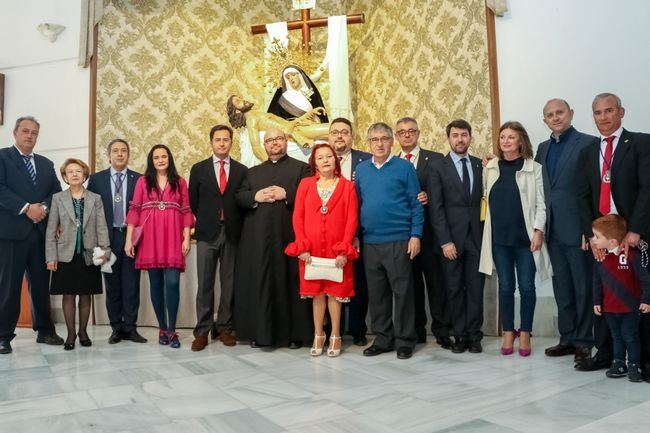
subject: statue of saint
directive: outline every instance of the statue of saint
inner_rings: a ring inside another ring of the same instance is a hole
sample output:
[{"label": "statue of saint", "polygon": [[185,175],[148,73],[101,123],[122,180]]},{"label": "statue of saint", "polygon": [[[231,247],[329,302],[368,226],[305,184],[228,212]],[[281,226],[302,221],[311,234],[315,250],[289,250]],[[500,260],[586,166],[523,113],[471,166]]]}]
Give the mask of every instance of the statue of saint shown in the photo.
[{"label": "statue of saint", "polygon": [[[312,80],[299,66],[293,65],[289,65],[283,69],[282,76],[282,86],[277,89],[270,103],[267,111],[278,116],[288,120],[298,118],[315,108],[321,107],[324,108],[324,104],[321,96],[317,88]],[[326,114],[319,114],[317,121],[324,123],[329,123]]]},{"label": "statue of saint", "polygon": [[236,95],[231,95],[227,102],[227,112],[231,126],[235,129],[246,127],[254,156],[260,161],[264,161],[268,158],[263,145],[260,140],[260,131],[266,131],[272,128],[280,129],[302,147],[311,147],[317,139],[327,140],[329,132],[329,123],[319,123],[319,116],[326,115],[325,109],[321,107],[313,108],[293,120],[288,120],[271,113],[264,112],[253,108],[254,104]]}]

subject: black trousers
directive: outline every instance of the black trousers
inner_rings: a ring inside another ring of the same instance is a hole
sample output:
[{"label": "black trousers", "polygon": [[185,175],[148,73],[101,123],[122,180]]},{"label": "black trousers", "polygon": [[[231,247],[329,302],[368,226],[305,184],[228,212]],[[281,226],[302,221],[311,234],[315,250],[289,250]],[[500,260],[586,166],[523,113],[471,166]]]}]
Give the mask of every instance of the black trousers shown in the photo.
[{"label": "black trousers", "polygon": [[20,300],[23,275],[26,274],[31,298],[33,330],[43,334],[54,334],[54,326],[51,316],[51,310],[49,290],[49,281],[50,273],[46,268],[43,236],[35,225],[26,239],[20,241],[0,239],[0,341],[11,341],[15,336],[14,332],[20,313]]},{"label": "black trousers", "polygon": [[548,250],[554,273],[552,280],[555,299],[558,311],[558,324],[561,344],[579,347],[593,347],[593,313],[592,278],[593,260],[590,252],[583,251],[579,246],[569,246],[554,242],[549,242]]},{"label": "black trousers", "polygon": [[483,299],[484,275],[478,271],[480,258],[478,251],[467,249],[454,260],[449,260],[443,257],[442,262],[445,277],[452,335],[458,340],[480,341],[483,335],[481,329],[483,322]]},{"label": "black trousers", "polygon": [[372,329],[377,335],[373,344],[384,349],[390,349],[402,347],[414,348],[416,341],[416,336],[413,319],[414,315],[413,285],[411,267],[412,263],[407,253],[408,241],[400,241],[391,243],[373,244],[364,244],[364,261],[368,285],[369,305]]},{"label": "black trousers", "polygon": [[425,335],[427,322],[426,307],[427,301],[432,320],[431,331],[435,337],[449,337],[449,315],[447,301],[447,296],[441,261],[441,257],[433,252],[433,248],[423,243],[421,251],[412,262],[415,311],[415,325],[416,333]]},{"label": "black trousers", "polygon": [[127,333],[136,329],[138,313],[140,302],[140,271],[135,269],[135,260],[125,254],[124,249],[126,230],[113,229],[113,233],[111,249],[116,256],[116,261],[112,267],[112,273],[103,273],[106,290],[106,307],[112,331]]}]

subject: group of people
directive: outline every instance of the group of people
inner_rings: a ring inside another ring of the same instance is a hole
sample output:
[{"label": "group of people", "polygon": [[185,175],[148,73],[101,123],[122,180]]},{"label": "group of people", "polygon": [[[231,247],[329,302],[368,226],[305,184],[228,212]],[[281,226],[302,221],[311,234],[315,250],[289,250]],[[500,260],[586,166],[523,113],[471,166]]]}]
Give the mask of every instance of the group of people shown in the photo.
[{"label": "group of people", "polygon": [[[62,192],[51,161],[33,152],[40,125],[31,117],[19,118],[14,131],[15,146],[0,150],[0,244],[7,253],[0,260],[0,353],[9,353],[19,310],[20,282],[26,270],[30,288],[37,341],[73,349],[77,335],[82,346],[91,345],[86,329],[91,295],[101,292],[101,274],[105,283],[112,344],[124,340],[147,342],[136,330],[140,269],[148,272],[153,306],[159,323],[159,344],[181,347],[175,327],[179,301],[179,280],[189,250],[192,226],[197,250],[197,320],[191,350],[204,350],[211,335],[228,347],[245,340],[253,347],[285,345],[296,349],[311,341],[310,355],[340,356],[342,334],[349,333],[356,345],[368,346],[366,317],[369,310],[374,341],[362,354],[370,357],[394,350],[400,359],[410,358],[416,345],[427,341],[427,305],[431,318],[431,331],[440,346],[455,353],[481,353],[484,276],[497,272],[503,356],[514,354],[517,338],[519,356],[530,356],[536,296],[534,280],[551,278],[558,309],[559,344],[545,350],[547,356],[573,355],[577,370],[608,368],[607,376],[641,380],[644,363],[650,362],[650,302],[650,280],[645,239],[650,235],[650,136],[622,129],[624,109],[616,94],[597,94],[591,107],[600,138],[581,133],[572,126],[573,111],[562,98],[547,101],[542,118],[553,134],[534,151],[525,127],[516,121],[501,125],[497,153],[480,159],[470,154],[473,127],[461,118],[447,124],[448,155],[420,148],[418,120],[406,116],[393,127],[381,122],[370,125],[366,138],[370,154],[352,148],[352,123],[343,117],[331,120],[327,142],[313,146],[308,165],[287,155],[287,134],[274,126],[264,131],[265,162],[249,169],[230,157],[234,131],[224,124],[210,130],[211,157],[192,166],[188,183],[178,174],[170,148],[158,143],[149,152],[144,176],[128,169],[129,144],[116,138],[107,146],[111,167],[92,175],[81,160],[67,159],[60,172],[69,189]],[[49,293],[62,294],[68,335],[65,341],[56,335],[49,313]],[[214,320],[215,282],[218,267],[220,284],[219,309]],[[515,290],[520,291],[519,328],[515,326]],[[79,330],[75,330],[76,295],[79,299]],[[402,150],[393,155],[394,134]]]}]

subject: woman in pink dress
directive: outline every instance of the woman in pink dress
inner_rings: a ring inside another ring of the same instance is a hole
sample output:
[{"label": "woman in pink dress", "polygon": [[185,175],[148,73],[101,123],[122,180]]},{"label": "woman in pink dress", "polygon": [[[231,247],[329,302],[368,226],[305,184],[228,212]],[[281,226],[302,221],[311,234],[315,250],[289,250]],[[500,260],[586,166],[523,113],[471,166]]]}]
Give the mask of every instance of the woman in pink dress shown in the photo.
[{"label": "woman in pink dress", "polygon": [[[285,254],[299,258],[300,280],[300,295],[304,298],[313,298],[313,316],[315,331],[313,346],[310,352],[312,356],[318,356],[322,354],[326,336],[323,328],[325,313],[329,309],[332,328],[327,356],[335,357],[340,354],[341,342],[340,325],[341,303],[349,302],[354,293],[352,261],[358,257],[358,253],[353,244],[358,222],[358,201],[354,184],[341,176],[340,164],[333,149],[327,144],[318,144],[313,147],[309,162],[314,176],[303,179],[298,188],[294,205],[293,220],[295,240],[286,247]],[[335,267],[342,269],[343,277],[342,283],[328,280],[305,280],[305,266],[311,262],[312,257],[335,259]]]},{"label": "woman in pink dress", "polygon": [[[180,344],[175,328],[179,302],[179,287],[180,273],[185,270],[185,256],[190,252],[190,230],[193,225],[194,219],[189,206],[188,190],[186,181],[178,175],[171,152],[168,147],[162,144],[153,145],[148,155],[145,174],[137,180],[126,221],[128,225],[124,252],[130,257],[135,257],[135,269],[144,269],[148,271],[152,304],[159,324],[159,344],[179,348]],[[136,226],[142,226],[142,236],[137,247],[133,242],[133,233]]]}]

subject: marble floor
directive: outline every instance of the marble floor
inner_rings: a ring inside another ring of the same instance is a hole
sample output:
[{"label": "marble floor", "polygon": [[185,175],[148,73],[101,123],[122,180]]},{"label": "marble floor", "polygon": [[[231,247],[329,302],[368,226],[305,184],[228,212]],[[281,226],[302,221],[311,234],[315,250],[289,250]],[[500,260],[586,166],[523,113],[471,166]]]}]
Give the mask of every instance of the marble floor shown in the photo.
[{"label": "marble floor", "polygon": [[545,358],[542,348],[554,344],[553,339],[535,338],[533,355],[529,358],[499,356],[499,339],[485,338],[484,353],[455,355],[438,347],[433,341],[419,347],[411,360],[397,360],[393,352],[372,358],[362,357],[362,348],[344,345],[345,351],[340,358],[311,358],[307,350],[261,350],[242,345],[229,349],[220,343],[210,344],[204,352],[190,352],[191,330],[181,331],[183,348],[176,350],[155,344],[157,330],[143,327],[140,332],[153,342],[146,344],[124,342],[110,346],[106,341],[111,329],[98,325],[89,331],[95,345],[64,353],[63,348],[36,344],[31,330],[19,330],[12,355],[0,355],[0,433],[45,433],[110,432],[157,433],[210,432],[229,433],[365,432],[382,433],[469,432],[493,433],[534,432],[647,432],[650,409],[650,387],[648,383],[631,383],[625,379],[606,379],[603,372],[574,372],[571,358]]}]

